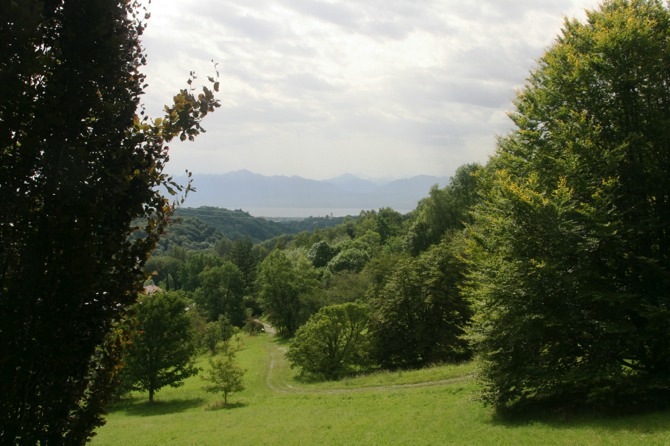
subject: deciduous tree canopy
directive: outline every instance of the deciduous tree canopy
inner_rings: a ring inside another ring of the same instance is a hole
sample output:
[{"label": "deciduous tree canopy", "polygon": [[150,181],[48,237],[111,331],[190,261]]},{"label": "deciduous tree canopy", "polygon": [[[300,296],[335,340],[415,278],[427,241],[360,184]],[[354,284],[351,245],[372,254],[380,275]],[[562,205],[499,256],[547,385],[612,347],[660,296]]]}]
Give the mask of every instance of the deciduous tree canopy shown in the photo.
[{"label": "deciduous tree canopy", "polygon": [[301,371],[314,376],[320,376],[331,379],[337,378],[358,368],[363,368],[369,364],[369,337],[367,330],[369,319],[369,309],[366,305],[358,303],[347,303],[323,307],[306,322],[297,332],[291,344],[287,357],[293,366],[299,367]]},{"label": "deciduous tree canopy", "polygon": [[183,380],[197,373],[198,369],[194,365],[197,349],[194,337],[194,328],[192,319],[188,312],[188,300],[182,292],[158,292],[140,299],[134,307],[134,325],[130,335],[130,345],[125,354],[125,367],[122,374],[126,387],[149,392],[149,401],[153,402],[155,393],[163,387],[168,386],[177,387],[183,384]]},{"label": "deciduous tree canopy", "polygon": [[472,295],[479,311],[472,338],[485,365],[486,400],[499,406],[530,400],[588,401],[598,403],[627,394],[636,399],[670,392],[670,243],[670,45],[670,11],[658,0],[610,0],[588,15],[587,22],[567,21],[554,46],[547,51],[518,98],[513,119],[518,129],[502,140],[490,165],[493,179],[470,232],[478,242],[472,278]]}]

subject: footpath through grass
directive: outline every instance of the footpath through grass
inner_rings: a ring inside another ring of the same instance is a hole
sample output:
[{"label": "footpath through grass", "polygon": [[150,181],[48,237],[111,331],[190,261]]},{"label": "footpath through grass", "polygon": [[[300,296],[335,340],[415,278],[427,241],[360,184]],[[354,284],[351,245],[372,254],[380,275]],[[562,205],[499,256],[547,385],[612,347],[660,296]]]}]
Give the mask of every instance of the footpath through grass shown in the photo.
[{"label": "footpath through grass", "polygon": [[[162,389],[156,396],[157,402],[150,406],[146,394],[133,394],[132,398],[111,407],[107,425],[98,430],[92,445],[328,445],[516,445],[670,445],[670,411],[616,418],[579,416],[514,423],[497,420],[490,409],[484,408],[476,399],[477,386],[472,378],[472,365],[447,366],[409,372],[376,374],[329,383],[307,383],[299,381],[284,359],[285,343],[268,335],[244,338],[237,356],[240,365],[246,369],[245,379],[246,391],[229,395],[229,407],[221,408],[221,397],[201,390],[205,384],[199,376],[188,379],[183,387]],[[199,367],[207,367],[207,355],[199,359]]]}]

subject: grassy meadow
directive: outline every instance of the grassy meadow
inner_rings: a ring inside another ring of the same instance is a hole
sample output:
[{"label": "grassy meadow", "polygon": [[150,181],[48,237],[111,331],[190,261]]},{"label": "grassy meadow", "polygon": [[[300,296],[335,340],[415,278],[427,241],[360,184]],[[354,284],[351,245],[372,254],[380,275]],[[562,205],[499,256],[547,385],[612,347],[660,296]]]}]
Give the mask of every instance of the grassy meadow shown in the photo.
[{"label": "grassy meadow", "polygon": [[[315,445],[510,445],[527,444],[552,445],[670,445],[670,411],[622,417],[605,417],[577,415],[512,422],[498,419],[493,412],[476,401],[477,386],[472,377],[473,364],[435,367],[411,372],[387,372],[326,383],[308,383],[300,380],[284,359],[285,343],[269,334],[243,338],[237,356],[238,363],[247,370],[244,381],[247,390],[229,395],[229,406],[222,407],[222,396],[202,391],[205,382],[198,376],[188,379],[182,387],[161,389],[157,394],[155,404],[149,404],[147,394],[136,393],[111,407],[106,425],[98,430],[93,445]],[[208,367],[207,355],[199,357],[199,367]]]}]

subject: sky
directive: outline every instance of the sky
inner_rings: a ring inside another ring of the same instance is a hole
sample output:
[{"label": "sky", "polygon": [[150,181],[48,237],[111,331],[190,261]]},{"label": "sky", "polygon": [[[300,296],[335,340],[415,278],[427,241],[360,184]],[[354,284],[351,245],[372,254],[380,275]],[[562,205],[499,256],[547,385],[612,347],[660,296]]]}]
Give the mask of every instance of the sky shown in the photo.
[{"label": "sky", "polygon": [[156,118],[175,93],[185,87],[190,71],[195,71],[198,83],[219,72],[221,107],[202,122],[206,131],[193,142],[171,144],[168,173],[222,173],[244,169],[264,175],[295,175],[313,179],[328,179],[347,173],[370,179],[394,179],[422,175],[451,176],[458,166],[474,162],[484,163],[494,151],[497,137],[513,129],[507,114],[513,110],[513,99],[540,58],[559,35],[565,17],[585,18],[585,11],[599,7],[595,0],[155,0],[148,6],[151,17],[142,40],[149,60],[145,70],[149,86],[143,99],[149,113]]}]

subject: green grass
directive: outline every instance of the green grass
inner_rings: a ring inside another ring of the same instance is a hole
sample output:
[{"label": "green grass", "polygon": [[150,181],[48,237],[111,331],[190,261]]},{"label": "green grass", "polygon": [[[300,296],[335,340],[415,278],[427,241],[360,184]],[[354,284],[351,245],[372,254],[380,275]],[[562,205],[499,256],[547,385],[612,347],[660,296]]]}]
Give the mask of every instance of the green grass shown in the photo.
[{"label": "green grass", "polygon": [[[523,422],[500,421],[476,400],[477,386],[471,377],[473,369],[471,364],[437,367],[416,371],[375,374],[327,383],[305,383],[298,379],[283,357],[284,343],[267,335],[245,337],[237,356],[239,363],[246,369],[245,380],[246,390],[229,396],[229,407],[221,408],[221,397],[202,391],[204,383],[199,377],[190,378],[182,387],[162,389],[157,395],[157,403],[149,405],[145,394],[133,394],[132,398],[111,407],[107,425],[98,430],[94,445],[300,445],[506,445],[529,444],[554,445],[655,445],[670,444],[670,411],[616,418],[578,415]],[[207,367],[207,355],[198,359],[201,367]]]}]

